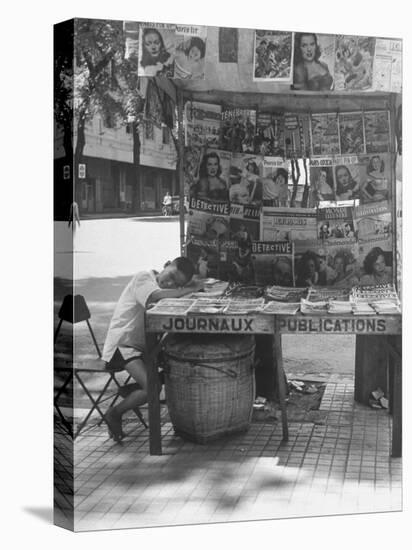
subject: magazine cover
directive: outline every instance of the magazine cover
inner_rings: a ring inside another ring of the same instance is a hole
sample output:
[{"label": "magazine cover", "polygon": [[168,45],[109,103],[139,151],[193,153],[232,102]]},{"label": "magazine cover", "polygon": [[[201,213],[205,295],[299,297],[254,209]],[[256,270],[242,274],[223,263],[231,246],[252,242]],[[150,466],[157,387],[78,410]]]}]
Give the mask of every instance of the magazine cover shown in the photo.
[{"label": "magazine cover", "polygon": [[254,58],[253,63],[253,80],[260,81],[288,82],[292,80],[293,60],[293,33],[280,31],[255,30]]},{"label": "magazine cover", "polygon": [[188,25],[176,25],[175,60],[175,65],[174,78],[186,80],[197,80],[205,78],[205,59],[207,43],[207,27]]},{"label": "magazine cover", "polygon": [[[316,61],[322,81],[333,79],[330,90],[292,89],[294,32],[236,28],[229,31],[197,24],[152,23],[80,18],[55,25],[54,56],[54,339],[54,524],[79,532],[134,528],[185,526],[346,514],[402,511],[402,316],[396,294],[401,291],[402,94],[363,87],[355,72],[363,64],[365,83],[384,48],[372,37],[335,36],[335,47],[316,33],[321,55]],[[384,296],[390,284],[395,304],[348,311],[349,300],[338,299],[368,292]],[[24,511],[44,520],[51,507],[31,505]],[[369,542],[383,545],[379,532],[371,530]],[[341,70],[331,70],[333,54]]]},{"label": "magazine cover", "polygon": [[312,156],[324,156],[340,154],[340,142],[339,133],[338,116],[335,112],[331,114],[312,114],[310,119],[311,125],[311,136]]},{"label": "magazine cover", "polygon": [[284,117],[282,115],[260,112],[257,113],[256,130],[254,152],[259,155],[266,156],[284,157],[285,155]]},{"label": "magazine cover", "polygon": [[138,75],[141,76],[174,78],[175,74],[174,60],[175,56],[176,40],[176,25],[165,25],[157,23],[152,24],[142,24],[139,29],[140,33],[139,38],[139,56]]},{"label": "magazine cover", "polygon": [[281,242],[254,241],[252,244],[252,259],[254,267],[255,283],[259,285],[269,285],[290,286],[294,286],[294,266],[293,243],[287,241]]},{"label": "magazine cover", "polygon": [[402,41],[376,38],[373,79],[373,88],[378,91],[395,92],[401,92],[402,86]]},{"label": "magazine cover", "polygon": [[289,181],[290,161],[286,161],[282,158],[276,157],[265,157],[259,162],[262,185],[263,206],[283,207],[289,206]]},{"label": "magazine cover", "polygon": [[198,178],[192,186],[190,190],[190,196],[199,199],[203,199],[208,201],[229,202],[229,196],[231,156],[230,152],[213,149],[202,149],[203,153],[199,165]]},{"label": "magazine cover", "polygon": [[261,239],[267,241],[283,241],[287,240],[291,241],[317,239],[317,221],[315,209],[295,208],[291,209],[287,208],[279,208],[263,207],[261,221]]},{"label": "magazine cover", "polygon": [[231,158],[230,175],[230,183],[229,194],[230,202],[241,204],[247,204],[256,207],[262,206],[262,181],[259,168],[259,158],[255,155],[251,155],[238,153],[234,153]]},{"label": "magazine cover", "polygon": [[221,129],[220,148],[234,153],[254,153],[254,142],[256,130],[256,111],[249,109],[224,109],[221,115]]},{"label": "magazine cover", "polygon": [[186,124],[186,144],[190,146],[214,148],[218,148],[219,144],[220,129],[221,123],[221,106],[214,104],[204,103],[193,101],[188,101],[185,106]]},{"label": "magazine cover", "polygon": [[388,153],[390,149],[389,115],[389,111],[369,111],[364,113],[365,136],[366,152],[369,153]]},{"label": "magazine cover", "polygon": [[335,46],[335,36],[311,33],[295,33],[294,38],[294,56],[293,79],[293,88],[298,90],[319,91],[328,91],[333,89],[334,80]]},{"label": "magazine cover", "polygon": [[375,49],[375,38],[371,37],[338,35],[336,36],[335,63],[335,90],[360,90],[365,91],[372,88],[373,80],[373,65]]},{"label": "magazine cover", "polygon": [[309,115],[305,115],[286,113],[285,116],[285,140],[286,158],[303,158],[310,157],[311,146],[310,137],[310,119]]},{"label": "magazine cover", "polygon": [[365,142],[363,121],[363,117],[361,111],[356,113],[345,113],[339,114],[340,147],[342,154],[360,154],[365,152]]}]

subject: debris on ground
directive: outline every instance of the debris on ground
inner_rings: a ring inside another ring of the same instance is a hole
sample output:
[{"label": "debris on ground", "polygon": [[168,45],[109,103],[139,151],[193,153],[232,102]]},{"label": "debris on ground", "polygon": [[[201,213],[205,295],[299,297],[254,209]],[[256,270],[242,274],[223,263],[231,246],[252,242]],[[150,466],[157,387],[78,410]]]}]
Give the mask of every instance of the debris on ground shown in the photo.
[{"label": "debris on ground", "polygon": [[389,404],[388,400],[385,396],[383,391],[381,388],[377,388],[377,389],[371,392],[369,398],[369,406],[374,409],[378,410],[379,409],[388,409]]}]

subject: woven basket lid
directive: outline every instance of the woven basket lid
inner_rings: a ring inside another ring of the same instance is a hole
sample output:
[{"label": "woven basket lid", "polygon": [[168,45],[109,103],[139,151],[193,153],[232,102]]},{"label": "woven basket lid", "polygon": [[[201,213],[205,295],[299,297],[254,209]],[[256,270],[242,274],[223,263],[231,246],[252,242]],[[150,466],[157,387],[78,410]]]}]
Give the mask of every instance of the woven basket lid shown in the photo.
[{"label": "woven basket lid", "polygon": [[252,351],[254,347],[254,338],[250,335],[217,335],[213,334],[209,335],[189,334],[191,335],[178,335],[174,334],[168,336],[164,345],[165,353],[184,360],[197,359],[209,360],[214,359],[233,359]]}]

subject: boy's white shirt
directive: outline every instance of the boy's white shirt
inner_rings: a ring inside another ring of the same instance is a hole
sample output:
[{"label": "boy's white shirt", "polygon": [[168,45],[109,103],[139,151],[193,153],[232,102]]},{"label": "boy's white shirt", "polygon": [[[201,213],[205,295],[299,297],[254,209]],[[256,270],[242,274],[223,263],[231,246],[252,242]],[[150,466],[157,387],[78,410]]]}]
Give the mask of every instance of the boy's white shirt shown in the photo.
[{"label": "boy's white shirt", "polygon": [[131,280],[123,291],[117,304],[110,323],[103,350],[102,359],[109,362],[112,358],[116,348],[124,346],[133,348],[137,351],[143,352],[145,348],[145,313],[147,301],[150,295],[156,290],[160,288],[156,280],[156,274],[152,271],[144,271],[136,274]]}]

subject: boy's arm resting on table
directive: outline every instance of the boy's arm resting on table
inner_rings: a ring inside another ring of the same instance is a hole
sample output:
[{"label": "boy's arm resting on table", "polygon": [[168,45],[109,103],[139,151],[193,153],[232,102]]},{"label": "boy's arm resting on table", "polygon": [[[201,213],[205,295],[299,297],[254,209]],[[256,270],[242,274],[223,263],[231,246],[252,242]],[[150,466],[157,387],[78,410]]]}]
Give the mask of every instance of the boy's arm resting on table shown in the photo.
[{"label": "boy's arm resting on table", "polygon": [[165,298],[178,298],[197,291],[202,289],[204,285],[203,282],[197,281],[192,281],[191,283],[183,287],[174,289],[158,289],[152,292],[147,300],[147,304],[153,303]]}]

